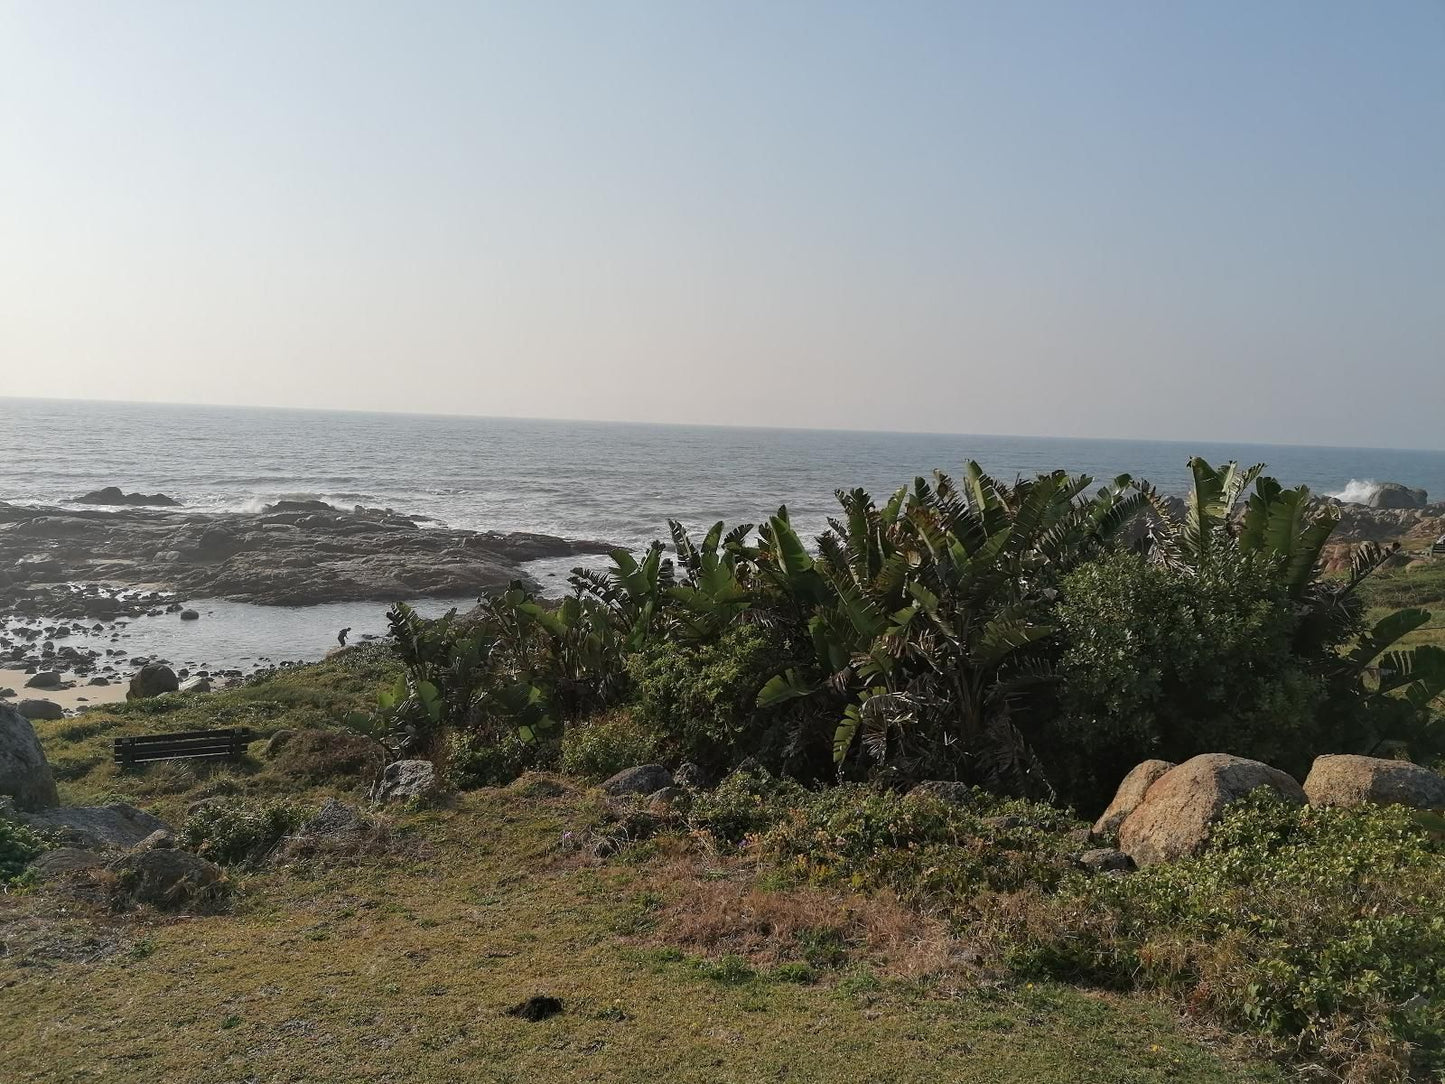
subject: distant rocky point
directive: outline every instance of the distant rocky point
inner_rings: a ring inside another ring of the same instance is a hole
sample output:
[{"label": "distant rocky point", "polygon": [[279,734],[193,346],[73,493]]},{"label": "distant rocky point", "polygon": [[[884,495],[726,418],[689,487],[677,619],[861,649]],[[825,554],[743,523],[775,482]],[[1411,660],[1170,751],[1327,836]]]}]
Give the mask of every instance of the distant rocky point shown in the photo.
[{"label": "distant rocky point", "polygon": [[428,597],[473,598],[527,577],[521,566],[532,559],[608,552],[607,544],[521,532],[506,534],[420,526],[411,518],[386,509],[339,510],[319,501],[282,501],[259,513],[204,513],[125,507],[112,510],[21,507],[0,502],[0,608],[20,613],[57,613],[41,596],[62,594],[74,607],[73,584],[93,584],[271,605],[302,605],[346,601],[393,601]]},{"label": "distant rocky point", "polygon": [[177,507],[180,502],[162,493],[148,495],[139,493],[126,494],[119,487],[109,486],[71,499],[69,503],[114,506],[149,507]]}]

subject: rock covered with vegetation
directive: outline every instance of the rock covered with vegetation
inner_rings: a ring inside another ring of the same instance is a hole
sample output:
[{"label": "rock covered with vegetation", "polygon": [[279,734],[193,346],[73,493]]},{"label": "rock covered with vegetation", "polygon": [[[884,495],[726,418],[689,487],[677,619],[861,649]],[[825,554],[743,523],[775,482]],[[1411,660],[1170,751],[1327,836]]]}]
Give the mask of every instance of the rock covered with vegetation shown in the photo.
[{"label": "rock covered with vegetation", "polygon": [[1147,790],[1139,804],[1122,820],[1118,830],[1120,848],[1141,866],[1176,860],[1199,852],[1204,847],[1215,824],[1221,820],[1228,806],[1262,788],[1271,790],[1283,800],[1305,805],[1306,795],[1298,782],[1287,774],[1260,762],[1220,753],[1198,755],[1162,774]]}]

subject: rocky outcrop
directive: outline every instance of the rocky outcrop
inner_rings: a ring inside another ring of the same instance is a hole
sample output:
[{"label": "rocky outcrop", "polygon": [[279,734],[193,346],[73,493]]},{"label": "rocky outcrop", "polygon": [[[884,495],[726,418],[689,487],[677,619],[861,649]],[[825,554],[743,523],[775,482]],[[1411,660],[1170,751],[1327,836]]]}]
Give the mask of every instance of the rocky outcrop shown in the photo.
[{"label": "rocky outcrop", "polygon": [[180,850],[160,848],[135,851],[109,863],[107,867],[115,876],[115,902],[124,905],[144,904],[168,910],[207,905],[224,896],[230,887],[225,872],[218,866],[194,854]]},{"label": "rocky outcrop", "polygon": [[111,584],[156,586],[180,595],[279,605],[303,605],[339,601],[387,601],[431,597],[473,597],[527,578],[520,565],[536,558],[607,552],[608,545],[529,533],[476,532],[425,526],[389,510],[359,508],[345,511],[316,502],[282,502],[261,513],[204,514],[117,507],[109,511],[81,508],[26,508],[0,503],[0,568],[7,571],[0,588],[0,606],[20,602],[38,585]]},{"label": "rocky outcrop", "polygon": [[439,786],[434,765],[427,760],[399,760],[388,765],[373,790],[373,802],[379,805],[391,804],[410,801],[423,802],[430,800],[438,793]]},{"label": "rocky outcrop", "polygon": [[1330,806],[1355,806],[1368,803],[1384,805],[1393,804],[1426,810],[1445,809],[1445,777],[1409,762],[1354,755],[1327,755],[1316,758],[1304,785],[1304,791],[1311,805]]},{"label": "rocky outcrop", "polygon": [[1428,502],[1427,492],[1423,489],[1413,489],[1402,484],[1394,482],[1384,482],[1369,497],[1368,507],[1375,509],[1413,509],[1424,508]]},{"label": "rocky outcrop", "polygon": [[13,708],[0,703],[0,796],[12,797],[15,808],[22,811],[41,810],[56,806],[59,801],[54,777],[30,720]]},{"label": "rocky outcrop", "polygon": [[162,493],[147,495],[139,493],[124,493],[118,486],[108,486],[72,499],[69,503],[112,506],[151,507],[178,507],[179,502]]},{"label": "rocky outcrop", "polygon": [[1141,762],[1126,775],[1120,784],[1112,801],[1093,826],[1092,831],[1095,836],[1101,838],[1112,838],[1126,817],[1136,809],[1153,783],[1175,766],[1172,762],[1159,759],[1152,759]]},{"label": "rocky outcrop", "polygon": [[905,796],[905,801],[936,801],[948,805],[963,807],[971,806],[974,800],[972,789],[969,785],[961,782],[941,780],[925,780],[914,785]]},{"label": "rocky outcrop", "polygon": [[152,663],[142,667],[131,679],[127,693],[127,700],[139,699],[157,696],[164,693],[177,691],[180,686],[178,677],[170,667],[160,663]]},{"label": "rocky outcrop", "polygon": [[1095,848],[1083,852],[1075,859],[1082,868],[1095,873],[1107,873],[1128,872],[1136,869],[1134,860],[1127,854],[1119,850],[1107,848]]},{"label": "rocky outcrop", "polygon": [[1211,828],[1220,819],[1228,805],[1262,787],[1269,788],[1286,800],[1304,805],[1307,797],[1297,781],[1287,774],[1258,761],[1218,753],[1198,755],[1164,773],[1148,789],[1141,803],[1124,819],[1119,828],[1119,848],[1141,866],[1180,859],[1198,853],[1207,841]]},{"label": "rocky outcrop", "polygon": [[57,834],[63,841],[73,846],[94,849],[127,849],[136,847],[157,831],[171,831],[170,826],[158,818],[125,803],[116,802],[104,806],[59,808],[17,813],[17,818],[32,827]]},{"label": "rocky outcrop", "polygon": [[17,704],[15,710],[28,720],[43,721],[52,721],[64,718],[64,711],[62,707],[54,702],[46,699],[22,699]]},{"label": "rocky outcrop", "polygon": [[674,786],[674,778],[666,768],[659,764],[646,764],[622,770],[602,783],[601,788],[606,794],[616,797],[627,795],[651,795],[666,788]]}]

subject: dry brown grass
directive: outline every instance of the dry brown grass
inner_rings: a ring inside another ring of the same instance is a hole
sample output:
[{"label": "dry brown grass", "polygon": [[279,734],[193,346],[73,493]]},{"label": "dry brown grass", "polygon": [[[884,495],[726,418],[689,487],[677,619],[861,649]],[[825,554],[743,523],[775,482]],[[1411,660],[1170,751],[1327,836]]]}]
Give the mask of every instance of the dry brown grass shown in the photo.
[{"label": "dry brown grass", "polygon": [[806,959],[808,947],[824,943],[838,946],[850,964],[864,964],[880,975],[911,979],[961,977],[974,970],[975,952],[951,935],[945,923],[908,908],[887,893],[864,895],[803,885],[759,888],[755,871],[747,865],[712,867],[694,858],[676,857],[656,871],[653,879],[666,902],[657,916],[654,939],[708,957],[739,956],[760,967]]}]

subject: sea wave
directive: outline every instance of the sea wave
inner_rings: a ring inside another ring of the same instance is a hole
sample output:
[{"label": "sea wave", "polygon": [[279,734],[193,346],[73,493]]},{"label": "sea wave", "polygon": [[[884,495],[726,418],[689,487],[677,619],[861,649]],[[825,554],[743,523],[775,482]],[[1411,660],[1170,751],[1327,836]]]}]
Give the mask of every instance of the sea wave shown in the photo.
[{"label": "sea wave", "polygon": [[1366,504],[1378,493],[1381,487],[1381,483],[1368,479],[1357,479],[1351,478],[1341,490],[1327,495],[1345,503]]}]

